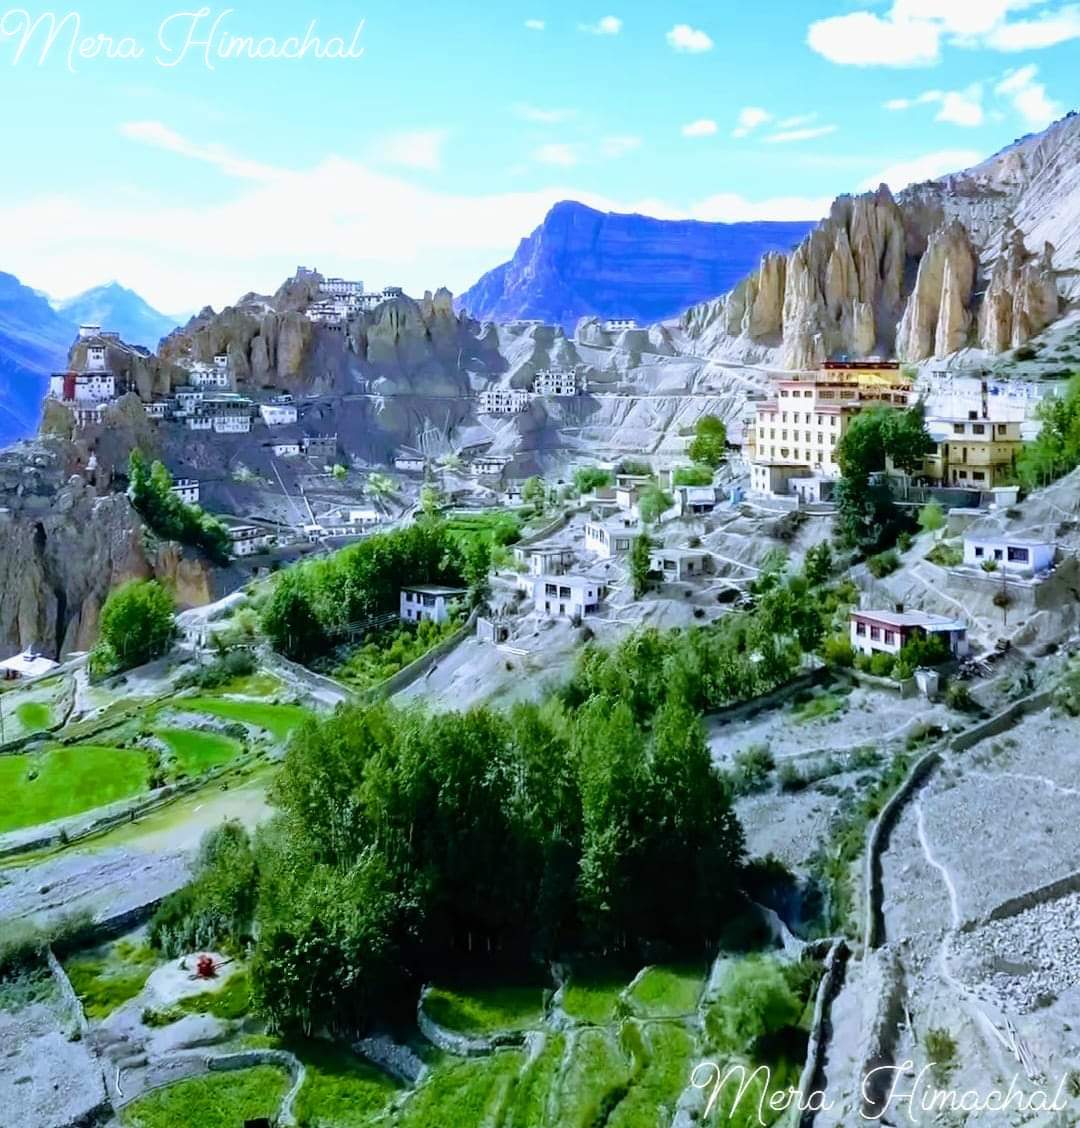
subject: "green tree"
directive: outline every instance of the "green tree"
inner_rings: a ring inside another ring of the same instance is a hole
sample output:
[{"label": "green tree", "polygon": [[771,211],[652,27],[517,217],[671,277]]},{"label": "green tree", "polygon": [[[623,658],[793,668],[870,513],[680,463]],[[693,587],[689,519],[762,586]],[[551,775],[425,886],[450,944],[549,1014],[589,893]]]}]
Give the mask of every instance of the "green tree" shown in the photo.
[{"label": "green tree", "polygon": [[539,513],[544,510],[547,500],[547,486],[542,478],[534,475],[526,479],[522,487],[522,498],[524,502],[533,506]]},{"label": "green tree", "polygon": [[487,602],[491,594],[490,574],[492,565],[492,547],[490,542],[476,537],[462,551],[462,575],[468,589],[469,606],[475,608]]},{"label": "green tree", "polygon": [[419,498],[419,503],[422,513],[429,518],[435,516],[444,503],[443,494],[433,483],[424,483],[421,487]]},{"label": "green tree", "polygon": [[939,502],[932,500],[920,509],[917,520],[922,532],[933,532],[945,526],[945,515]]},{"label": "green tree", "polygon": [[714,475],[712,466],[695,464],[696,465],[680,467],[675,470],[672,483],[676,486],[708,486],[712,484]]},{"label": "green tree", "polygon": [[643,532],[634,539],[629,555],[628,564],[634,598],[639,599],[644,595],[648,587],[648,579],[650,567],[651,540],[647,534]]},{"label": "green tree", "polygon": [[652,524],[659,520],[660,516],[674,505],[674,499],[655,484],[650,484],[642,492],[638,501],[638,508],[641,519],[648,524]]},{"label": "green tree", "polygon": [[99,641],[91,655],[91,668],[98,674],[127,669],[143,664],[165,653],[175,635],[174,606],[172,596],[157,582],[132,580],[113,590],[106,600],[99,619]]},{"label": "green tree", "polygon": [[715,469],[725,461],[727,456],[727,435],[725,423],[715,415],[708,414],[700,417],[695,425],[694,437],[688,448],[689,457],[695,462]]},{"label": "green tree", "polygon": [[809,585],[815,587],[822,585],[830,579],[835,566],[832,550],[828,542],[824,541],[808,549],[804,562],[804,574]]},{"label": "green tree", "polygon": [[1038,437],[1024,446],[1017,461],[1017,475],[1021,483],[1029,489],[1044,485],[1068,473],[1080,465],[1080,371],[1072,375],[1063,396],[1043,399],[1038,410],[1041,427]]},{"label": "green tree", "polygon": [[610,471],[597,467],[580,467],[574,471],[573,482],[579,494],[586,494],[598,488],[610,486],[613,481]]},{"label": "green tree", "polygon": [[331,469],[331,475],[337,482],[342,482],[347,478],[348,472],[347,468],[342,463],[335,463]]},{"label": "green tree", "polygon": [[379,472],[372,472],[368,474],[366,488],[369,495],[374,498],[381,500],[392,496],[395,490],[395,482],[389,475]]}]

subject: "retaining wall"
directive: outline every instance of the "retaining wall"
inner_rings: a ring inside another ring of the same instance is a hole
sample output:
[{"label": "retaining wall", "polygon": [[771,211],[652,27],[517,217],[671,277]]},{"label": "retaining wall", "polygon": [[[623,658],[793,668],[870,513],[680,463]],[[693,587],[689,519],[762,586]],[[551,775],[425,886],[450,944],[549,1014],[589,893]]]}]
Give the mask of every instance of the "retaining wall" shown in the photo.
[{"label": "retaining wall", "polygon": [[523,1045],[526,1037],[524,1032],[506,1032],[494,1034],[488,1037],[473,1037],[453,1031],[441,1026],[428,1016],[424,1009],[424,1005],[428,992],[428,987],[422,991],[417,1007],[417,1025],[423,1035],[433,1044],[446,1052],[460,1056],[471,1057],[489,1055],[499,1047]]},{"label": "retaining wall", "polygon": [[[804,1103],[809,1101],[810,1095],[824,1088],[824,1064],[831,1026],[831,1007],[843,984],[849,951],[847,944],[842,938],[838,938],[831,945],[825,959],[825,971],[818,987],[807,1046],[807,1054],[798,1089]],[[815,1117],[815,1109],[807,1109],[800,1114],[799,1128],[811,1128]]]},{"label": "retaining wall", "polygon": [[767,694],[710,712],[707,716],[710,720],[715,719],[728,723],[744,720],[761,712],[785,703],[792,694],[814,686],[827,678],[830,668],[824,665],[799,674]]},{"label": "retaining wall", "polygon": [[424,674],[474,632],[479,610],[474,609],[459,630],[389,678],[364,693],[363,699],[372,702],[390,697],[409,686]]},{"label": "retaining wall", "polygon": [[211,1072],[221,1072],[246,1069],[262,1065],[270,1065],[285,1068],[292,1080],[292,1085],[284,1097],[275,1120],[279,1128],[289,1128],[297,1123],[293,1109],[296,1098],[305,1081],[307,1071],[299,1059],[289,1051],[266,1049],[253,1049],[229,1054],[213,1056],[206,1059],[207,1070]]},{"label": "retaining wall", "polygon": [[[46,727],[26,733],[19,737],[0,745],[0,755],[17,753],[29,745],[40,741],[60,731],[67,723],[74,707],[76,692],[74,676],[66,680],[65,685],[52,708],[60,713],[61,719]],[[55,671],[46,677],[57,677]],[[19,683],[21,687],[32,682]],[[40,678],[33,681],[45,680]]]}]

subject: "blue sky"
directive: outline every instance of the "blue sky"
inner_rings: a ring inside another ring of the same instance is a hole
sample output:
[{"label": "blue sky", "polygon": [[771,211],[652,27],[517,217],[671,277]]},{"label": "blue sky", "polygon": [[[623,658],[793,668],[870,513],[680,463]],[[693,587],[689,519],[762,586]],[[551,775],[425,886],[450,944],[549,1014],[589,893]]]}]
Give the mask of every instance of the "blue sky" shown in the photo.
[{"label": "blue sky", "polygon": [[[893,188],[973,163],[1080,103],[1080,4],[1048,0],[670,0],[439,2],[433,0],[208,4],[198,20],[174,0],[8,9],[0,2],[0,128],[8,173],[0,181],[0,267],[59,297],[115,277],[167,312],[224,304],[250,289],[271,290],[300,263],[376,285],[398,283],[413,293],[445,284],[458,291],[508,255],[554,201],[571,196],[604,208],[713,220],[819,217],[833,196],[887,180]],[[307,57],[252,59],[245,36],[267,53],[294,53],[307,35]],[[46,48],[49,12],[63,25]]]}]

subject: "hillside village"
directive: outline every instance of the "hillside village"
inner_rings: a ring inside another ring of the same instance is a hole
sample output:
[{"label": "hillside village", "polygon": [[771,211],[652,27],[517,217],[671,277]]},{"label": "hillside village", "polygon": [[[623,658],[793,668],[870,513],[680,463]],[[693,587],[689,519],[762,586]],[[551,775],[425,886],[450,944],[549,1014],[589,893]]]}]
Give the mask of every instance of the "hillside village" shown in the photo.
[{"label": "hillside village", "polygon": [[[476,322],[443,289],[419,298],[301,267],[276,292],[201,312],[150,351],[87,323],[48,389],[39,438],[0,453],[0,793],[0,1104],[21,1128],[155,1128],[191,1122],[192,1109],[240,1123],[355,1128],[688,1128],[717,1119],[782,1128],[901,1122],[882,1073],[973,1091],[1015,1082],[1045,1097],[1012,1121],[1049,1128],[1080,1117],[1080,988],[1075,753],[1080,694],[1080,330],[1073,271],[1051,248],[1034,255],[1006,223],[962,225],[974,190],[1001,172],[991,163],[946,181],[843,199],[804,242],[713,302],[649,327],[630,317],[583,317],[573,332],[533,320]],[[765,1064],[744,1106],[707,1063]],[[961,1109],[911,1108],[912,1123],[984,1126]],[[1057,164],[1030,138],[1032,181]],[[1028,185],[1010,179],[991,199],[1025,202]],[[942,280],[969,263],[962,301]],[[1064,148],[1078,136],[1071,117],[1053,127]]]}]

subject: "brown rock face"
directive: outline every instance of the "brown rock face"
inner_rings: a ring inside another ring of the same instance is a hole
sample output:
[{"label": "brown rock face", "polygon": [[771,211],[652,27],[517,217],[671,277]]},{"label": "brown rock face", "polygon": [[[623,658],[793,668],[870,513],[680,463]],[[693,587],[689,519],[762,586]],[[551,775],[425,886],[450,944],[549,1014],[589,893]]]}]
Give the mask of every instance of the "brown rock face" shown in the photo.
[{"label": "brown rock face", "polygon": [[908,299],[897,333],[896,354],[902,361],[917,362],[933,356],[941,356],[967,345],[972,319],[970,306],[976,270],[975,256],[966,230],[958,220],[951,220],[932,234],[925,252],[920,259],[914,287]]},{"label": "brown rock face", "polygon": [[1059,316],[1060,304],[1053,265],[1054,249],[1049,243],[1045,243],[1041,256],[1032,256],[1026,249],[1021,231],[1009,225],[1002,238],[1001,250],[994,266],[984,300],[979,323],[979,337],[982,347],[995,353],[1022,345]]}]

